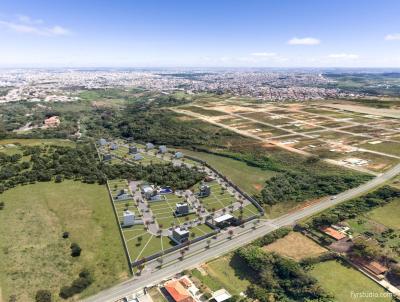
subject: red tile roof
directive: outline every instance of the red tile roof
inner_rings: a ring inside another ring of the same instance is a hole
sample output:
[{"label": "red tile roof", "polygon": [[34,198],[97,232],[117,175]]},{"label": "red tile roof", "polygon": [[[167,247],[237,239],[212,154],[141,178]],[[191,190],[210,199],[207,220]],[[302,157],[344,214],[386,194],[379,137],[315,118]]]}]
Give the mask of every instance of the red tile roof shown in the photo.
[{"label": "red tile roof", "polygon": [[321,232],[322,231],[326,234],[337,240],[342,240],[340,239],[346,238],[346,235],[330,227],[323,227],[325,228],[321,228]]},{"label": "red tile roof", "polygon": [[165,283],[164,286],[167,291],[176,302],[193,302],[194,300],[190,295],[188,292],[180,282],[176,280],[172,280]]}]

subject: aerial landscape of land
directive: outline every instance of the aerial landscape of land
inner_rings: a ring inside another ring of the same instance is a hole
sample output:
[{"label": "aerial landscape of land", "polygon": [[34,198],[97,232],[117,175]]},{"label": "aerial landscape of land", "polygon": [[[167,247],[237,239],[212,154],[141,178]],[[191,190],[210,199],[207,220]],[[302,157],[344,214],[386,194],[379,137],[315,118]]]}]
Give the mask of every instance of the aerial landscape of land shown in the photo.
[{"label": "aerial landscape of land", "polygon": [[394,0],[374,1],[260,1],[178,1],[47,1],[4,1],[0,8],[0,150],[0,302],[393,302],[400,301],[400,40],[398,21],[399,3]]}]

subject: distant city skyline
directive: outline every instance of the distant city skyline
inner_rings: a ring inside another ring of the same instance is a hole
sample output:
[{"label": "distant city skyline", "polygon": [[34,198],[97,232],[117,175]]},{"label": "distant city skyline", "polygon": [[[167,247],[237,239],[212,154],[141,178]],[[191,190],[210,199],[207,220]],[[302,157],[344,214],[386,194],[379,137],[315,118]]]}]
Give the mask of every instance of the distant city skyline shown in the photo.
[{"label": "distant city skyline", "polygon": [[16,2],[5,0],[0,7],[0,67],[213,67],[270,67],[277,68],[310,67],[375,67],[400,68],[400,23],[398,17],[400,2],[395,0],[373,1],[368,0],[298,1],[292,0],[274,1],[250,0],[242,1],[212,0],[192,1],[175,0],[125,1],[30,1],[24,0]]}]

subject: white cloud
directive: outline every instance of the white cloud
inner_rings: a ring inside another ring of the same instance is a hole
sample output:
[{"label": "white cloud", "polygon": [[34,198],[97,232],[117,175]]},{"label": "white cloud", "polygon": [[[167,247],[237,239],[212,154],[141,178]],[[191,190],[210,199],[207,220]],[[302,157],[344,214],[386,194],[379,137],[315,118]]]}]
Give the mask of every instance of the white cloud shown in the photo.
[{"label": "white cloud", "polygon": [[295,37],[291,39],[287,42],[290,45],[316,45],[320,44],[320,40],[315,38],[310,37],[300,38]]},{"label": "white cloud", "polygon": [[392,33],[394,34],[389,34],[385,36],[385,40],[391,41],[396,40],[400,40],[400,33]]},{"label": "white cloud", "polygon": [[271,52],[255,52],[250,54],[252,55],[250,56],[261,57],[274,57],[278,54]]},{"label": "white cloud", "polygon": [[340,59],[358,59],[359,57],[359,55],[355,54],[339,53],[335,53],[337,54],[332,54],[328,55],[329,58]]},{"label": "white cloud", "polygon": [[43,36],[64,36],[72,33],[67,29],[58,25],[56,25],[49,27],[42,25],[44,22],[38,19],[31,19],[30,17],[22,15],[17,15],[17,21],[12,21],[0,20],[0,28],[6,29],[15,32],[25,34],[31,34]]}]

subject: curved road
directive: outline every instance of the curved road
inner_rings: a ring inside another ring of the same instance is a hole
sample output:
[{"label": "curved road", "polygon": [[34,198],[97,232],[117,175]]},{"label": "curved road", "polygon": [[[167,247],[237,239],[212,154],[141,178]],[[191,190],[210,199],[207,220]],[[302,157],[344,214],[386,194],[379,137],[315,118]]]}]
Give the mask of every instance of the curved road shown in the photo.
[{"label": "curved road", "polygon": [[181,255],[178,251],[174,253],[164,256],[164,265],[160,268],[160,264],[157,260],[147,263],[145,271],[140,276],[136,276],[131,279],[99,293],[84,300],[86,302],[109,302],[128,295],[145,287],[149,287],[182,271],[196,266],[209,260],[220,256],[241,246],[245,245],[258,238],[280,227],[294,224],[298,221],[340,203],[366,193],[372,189],[384,183],[400,173],[400,163],[385,173],[379,175],[370,181],[357,187],[337,195],[336,198],[326,198],[317,203],[291,213],[286,214],[278,218],[271,220],[265,220],[258,222],[250,222],[241,227],[235,228],[235,234],[231,237],[226,231],[218,235],[218,239],[204,240],[196,244],[190,246],[190,250],[185,255],[183,259],[178,259]]}]

